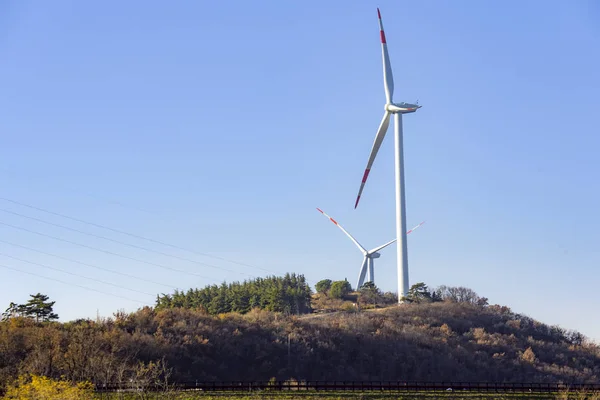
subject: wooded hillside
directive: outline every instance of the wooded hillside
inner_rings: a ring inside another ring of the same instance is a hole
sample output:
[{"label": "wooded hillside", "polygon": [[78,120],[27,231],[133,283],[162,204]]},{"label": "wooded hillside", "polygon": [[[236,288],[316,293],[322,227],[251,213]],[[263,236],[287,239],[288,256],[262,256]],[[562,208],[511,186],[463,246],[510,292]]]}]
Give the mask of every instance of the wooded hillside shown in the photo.
[{"label": "wooded hillside", "polygon": [[334,314],[295,316],[255,309],[243,315],[237,313],[210,315],[205,311],[180,308],[155,309],[147,307],[130,314],[118,313],[112,318],[97,321],[83,320],[65,323],[37,322],[33,318],[15,317],[0,323],[0,382],[26,372],[53,377],[65,376],[76,381],[90,379],[97,384],[121,382],[146,376],[158,376],[169,369],[156,361],[163,360],[172,370],[171,379],[180,381],[197,380],[267,380],[271,378],[307,380],[389,380],[535,382],[598,382],[600,375],[600,349],[577,333],[546,325],[501,306],[447,301],[416,303],[375,310],[338,312]]}]

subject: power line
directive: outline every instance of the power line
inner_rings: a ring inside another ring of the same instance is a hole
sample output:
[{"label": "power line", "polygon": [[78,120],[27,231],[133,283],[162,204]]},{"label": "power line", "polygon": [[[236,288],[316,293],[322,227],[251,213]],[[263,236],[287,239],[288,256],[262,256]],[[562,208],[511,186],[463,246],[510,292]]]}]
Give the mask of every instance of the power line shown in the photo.
[{"label": "power line", "polygon": [[5,209],[0,209],[0,211],[46,224],[75,232],[93,237],[98,238],[134,248],[135,248],[162,255],[174,258],[204,266],[222,270],[234,273],[244,274],[253,277],[253,275],[248,274],[220,267],[179,256],[170,254],[144,247],[124,242],[103,236],[87,232],[59,224],[54,223],[34,217],[29,216]]},{"label": "power line", "polygon": [[69,240],[50,235],[20,227],[0,221],[0,224],[14,228],[20,230],[31,233],[50,238],[67,243],[98,251],[108,254],[139,262],[178,272],[196,276],[213,281],[218,281],[216,280],[193,272],[182,270],[159,264],[123,255],[106,250],[71,241]]},{"label": "power line", "polygon": [[0,242],[32,251],[42,254],[61,259],[67,261],[82,265],[101,270],[124,276],[142,281],[153,284],[171,288],[172,289],[177,289],[177,287],[163,283],[158,282],[150,280],[118,271],[102,267],[72,259],[58,255],[50,253],[30,247],[14,243],[0,239]]},{"label": "power line", "polygon": [[80,285],[64,281],[58,279],[52,278],[22,270],[15,268],[9,267],[5,265],[0,264],[0,268],[3,268],[23,273],[50,280],[62,283],[67,285],[74,286],[88,290],[97,292],[103,294],[139,303],[150,306],[153,306],[153,304],[129,298],[126,297],[105,292],[95,289]]},{"label": "power line", "polygon": [[239,265],[257,269],[272,273],[278,274],[278,272],[270,270],[249,264],[239,262],[225,258],[204,253],[182,247],[135,234],[124,231],[84,220],[59,213],[14,200],[3,197],[0,197],[0,200],[2,200],[15,204],[33,209],[85,224],[105,229],[132,237],[144,240],[165,246],[189,252],[198,255],[216,259]]},{"label": "power line", "polygon": [[[213,255],[200,252],[172,244],[128,232],[92,222],[73,217],[46,209],[38,207],[15,200],[0,196],[0,200],[3,200],[18,205],[50,214],[92,226],[104,229],[136,238],[199,255],[221,260],[227,262],[260,270],[276,274],[281,274],[275,271]],[[246,273],[229,270],[225,268],[218,267],[182,257],[176,256],[146,248],[114,240],[106,237],[85,232],[72,228],[48,222],[43,220],[6,210],[0,210],[27,218],[37,220],[44,223],[57,226],[84,234],[101,238],[129,246],[135,247],[160,254],[211,267],[256,278],[256,276]],[[131,259],[152,265],[163,266],[115,254],[115,255]],[[77,243],[72,243],[74,244],[90,248],[89,246],[81,245]],[[101,251],[106,253],[107,251],[95,248],[95,250]],[[216,282],[218,280],[203,277]],[[317,282],[307,280],[307,282],[315,283]],[[40,235],[51,237],[47,235],[42,234]],[[179,272],[190,273],[186,271]],[[169,266],[165,268],[171,269]],[[38,232],[31,232],[38,234]],[[109,252],[107,254],[114,254]]]},{"label": "power line", "polygon": [[155,296],[155,294],[150,293],[134,289],[129,288],[109,282],[104,281],[99,279],[93,278],[88,277],[58,268],[39,263],[23,259],[0,252],[0,255],[16,260],[39,266],[41,267],[50,269],[64,273],[82,278],[98,282],[104,284],[127,290],[147,295],[151,296]]},{"label": "power line", "polygon": [[[62,184],[62,188],[73,193],[79,193],[87,196],[96,200],[114,204],[118,205],[124,208],[128,208],[147,213],[152,214],[157,212],[153,211],[129,204],[124,203],[120,201],[106,197],[96,195],[86,191],[80,189],[76,189],[72,187],[68,187]],[[10,175],[14,175],[16,170],[12,170],[5,167],[0,167],[0,170],[2,170]],[[43,180],[41,183],[48,187],[56,188],[56,183],[50,183],[46,180]],[[42,175],[38,175],[38,179],[39,177]],[[36,183],[40,183],[39,181]]]},{"label": "power line", "polygon": [[[0,199],[11,203],[74,221],[93,226],[147,241],[176,249],[186,251],[197,255],[204,256],[247,267],[257,269],[274,274],[281,274],[279,272],[217,256],[211,255],[164,242],[124,231],[59,213],[49,210],[4,197],[0,197]],[[235,271],[190,259],[183,257],[170,254],[123,242],[100,235],[90,233],[50,222],[4,209],[0,209],[2,211],[44,223],[91,236],[103,239],[124,245],[167,256],[209,267],[214,268],[255,278],[257,277],[247,273]],[[317,281],[306,281],[315,284]]]}]

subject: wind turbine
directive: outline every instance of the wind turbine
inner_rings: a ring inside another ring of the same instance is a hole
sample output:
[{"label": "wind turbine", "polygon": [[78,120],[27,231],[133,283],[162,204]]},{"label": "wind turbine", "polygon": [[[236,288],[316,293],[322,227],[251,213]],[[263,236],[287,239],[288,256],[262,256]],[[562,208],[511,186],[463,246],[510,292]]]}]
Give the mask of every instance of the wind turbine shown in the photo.
[{"label": "wind turbine", "polygon": [[[396,239],[375,248],[371,250],[367,250],[351,235],[334,219],[328,215],[318,207],[317,210],[325,216],[345,233],[359,249],[363,253],[364,257],[361,267],[356,288],[357,290],[363,285],[366,274],[368,270],[368,281],[374,282],[374,262],[373,260],[380,257],[379,251],[396,241]],[[422,225],[423,225],[424,221],[406,233],[409,234]]]},{"label": "wind turbine", "polygon": [[404,168],[403,145],[402,114],[413,113],[422,106],[403,102],[399,103],[393,103],[394,83],[384,30],[379,9],[377,9],[378,13],[382,51],[384,86],[386,98],[384,109],[384,114],[377,132],[359,190],[355,205],[357,207],[364,187],[375,158],[387,131],[390,121],[390,116],[394,116],[395,127],[394,131],[395,137],[396,216],[397,254],[398,282],[398,298],[400,303],[402,297],[407,295],[409,288],[407,243],[406,236],[406,214]]},{"label": "wind turbine", "polygon": [[377,12],[379,19],[379,30],[381,38],[381,54],[383,61],[383,81],[386,100],[383,117],[379,125],[363,177],[354,208],[357,207],[364,187],[384,137],[390,124],[390,117],[394,115],[395,159],[396,181],[396,232],[398,251],[397,257],[398,267],[398,302],[400,303],[403,296],[408,295],[408,252],[406,240],[406,206],[404,186],[404,159],[402,139],[402,114],[413,113],[422,107],[417,104],[403,103],[394,103],[392,99],[394,92],[394,79],[390,62],[381,15],[378,7]]}]

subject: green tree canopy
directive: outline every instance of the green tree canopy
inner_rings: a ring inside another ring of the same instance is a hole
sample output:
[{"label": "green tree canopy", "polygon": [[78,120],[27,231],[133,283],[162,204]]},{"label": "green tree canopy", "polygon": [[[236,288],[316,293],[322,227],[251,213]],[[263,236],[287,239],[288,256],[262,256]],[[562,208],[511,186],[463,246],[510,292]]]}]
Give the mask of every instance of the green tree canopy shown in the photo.
[{"label": "green tree canopy", "polygon": [[318,293],[325,294],[330,290],[332,283],[333,282],[329,279],[324,279],[316,283],[315,288]]},{"label": "green tree canopy", "polygon": [[418,303],[427,302],[432,302],[432,296],[426,284],[422,282],[420,282],[411,286],[411,287],[407,295],[404,299],[410,302]]},{"label": "green tree canopy", "polygon": [[311,290],[303,275],[287,274],[282,277],[276,277],[258,278],[241,283],[236,281],[230,284],[213,285],[200,289],[190,289],[186,292],[177,290],[172,294],[158,296],[156,302],[156,309],[175,308],[200,309],[207,311],[211,315],[232,312],[247,313],[253,308],[258,308],[270,311],[281,312],[288,314],[303,314],[311,311]]},{"label": "green tree canopy", "polygon": [[329,295],[334,298],[338,298],[340,299],[347,295],[348,293],[352,291],[352,288],[350,284],[347,280],[343,280],[345,281],[336,281],[331,284],[331,289],[330,287]]},{"label": "green tree canopy", "polygon": [[23,304],[18,304],[11,302],[9,306],[2,315],[2,321],[6,321],[11,318],[18,317],[23,317],[35,319],[38,322],[45,322],[59,319],[58,315],[53,312],[54,301],[49,302],[49,296],[38,293],[29,297],[31,297],[27,303]]},{"label": "green tree canopy", "polygon": [[29,301],[23,305],[24,315],[30,318],[34,318],[38,322],[45,322],[59,319],[58,318],[58,315],[53,312],[53,307],[56,301],[49,302],[49,296],[39,293],[34,295],[30,295]]}]

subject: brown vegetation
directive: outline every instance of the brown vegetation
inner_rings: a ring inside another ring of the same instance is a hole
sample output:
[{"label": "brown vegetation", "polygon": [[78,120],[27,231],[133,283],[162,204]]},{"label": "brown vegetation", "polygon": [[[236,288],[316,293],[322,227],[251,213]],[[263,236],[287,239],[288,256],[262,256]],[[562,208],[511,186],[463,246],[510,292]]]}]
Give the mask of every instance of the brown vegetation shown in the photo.
[{"label": "brown vegetation", "polygon": [[[135,381],[139,383],[159,381],[169,374],[175,381],[238,380],[298,379],[307,380],[391,380],[533,382],[597,382],[600,376],[600,348],[586,341],[580,334],[548,326],[499,306],[489,306],[446,301],[403,305],[379,311],[341,312],[316,318],[305,318],[255,309],[243,315],[234,313],[211,316],[204,311],[176,308],[157,310],[148,307],[131,314],[118,313],[112,318],[98,321],[82,320],[66,323],[44,322],[18,317],[0,323],[0,381],[4,382],[21,374],[33,374],[79,381],[89,380],[97,385]],[[170,369],[156,363],[162,359]]]}]

